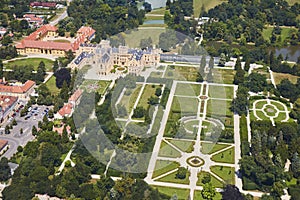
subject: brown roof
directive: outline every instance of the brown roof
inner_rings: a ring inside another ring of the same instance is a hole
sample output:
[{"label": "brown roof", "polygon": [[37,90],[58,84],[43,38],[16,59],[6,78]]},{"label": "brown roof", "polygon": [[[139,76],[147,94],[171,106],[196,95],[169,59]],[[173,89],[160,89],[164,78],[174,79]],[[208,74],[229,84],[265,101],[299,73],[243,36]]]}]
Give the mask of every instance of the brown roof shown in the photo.
[{"label": "brown roof", "polygon": [[17,44],[16,47],[17,48],[35,48],[51,50],[63,50],[65,51],[72,50],[72,45],[69,43],[65,43],[49,41],[44,41],[26,40],[22,40],[21,43]]},{"label": "brown roof", "polygon": [[25,93],[36,84],[34,83],[36,82],[29,80],[25,82],[26,83],[21,86],[13,85],[6,85],[0,84],[0,92],[15,93],[21,93],[19,94]]},{"label": "brown roof", "polygon": [[73,108],[72,104],[68,103],[69,104],[66,104],[60,109],[58,113],[63,117],[67,115],[70,115],[72,112],[72,108]]},{"label": "brown roof", "polygon": [[39,28],[34,32],[32,33],[23,40],[38,40],[40,36],[45,36],[43,35],[47,34],[48,31],[54,31],[54,32],[58,30],[57,27],[53,26],[49,24],[45,25]]},{"label": "brown roof", "polygon": [[82,90],[79,89],[75,91],[69,99],[69,102],[72,101],[76,102],[80,97],[82,94]]},{"label": "brown roof", "polygon": [[8,146],[8,141],[6,140],[0,140],[0,150],[2,150],[7,144]]},{"label": "brown roof", "polygon": [[19,97],[8,96],[4,95],[0,95],[0,107],[1,107],[3,112],[6,112],[13,104],[17,102],[18,98]]}]

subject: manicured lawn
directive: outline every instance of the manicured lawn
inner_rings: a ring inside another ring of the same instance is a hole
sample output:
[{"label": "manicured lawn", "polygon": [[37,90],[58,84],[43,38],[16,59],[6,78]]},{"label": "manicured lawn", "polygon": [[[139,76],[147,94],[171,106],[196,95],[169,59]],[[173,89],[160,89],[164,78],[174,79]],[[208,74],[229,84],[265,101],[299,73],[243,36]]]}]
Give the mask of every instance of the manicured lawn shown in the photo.
[{"label": "manicured lawn", "polygon": [[190,96],[199,96],[200,94],[201,86],[203,85],[197,84],[189,84],[181,83],[177,83],[175,94],[175,95]]},{"label": "manicured lawn", "polygon": [[270,42],[270,38],[272,33],[273,27],[267,27],[263,29],[262,34],[262,35],[265,40],[269,40]]},{"label": "manicured lawn", "polygon": [[164,112],[162,107],[160,107],[159,106],[158,111],[155,118],[153,126],[152,125],[151,135],[157,135],[159,131],[160,125]]},{"label": "manicured lawn", "polygon": [[194,0],[193,2],[194,12],[194,16],[198,18],[200,14],[202,6],[203,4],[204,6],[206,11],[207,11],[212,8],[213,8],[217,5],[221,4],[222,2],[226,2],[228,1],[216,0]]},{"label": "manicured lawn", "polygon": [[125,33],[121,33],[121,34],[125,39],[126,45],[127,45],[132,48],[136,48],[139,47],[141,39],[147,39],[150,37],[152,38],[153,44],[158,45],[159,39],[159,35],[163,32],[165,32],[165,29],[157,29],[153,28],[155,29],[139,29],[136,31],[131,31],[131,32],[127,34]]},{"label": "manicured lawn", "polygon": [[160,72],[151,72],[150,77],[161,78],[162,74],[164,73]]},{"label": "manicured lawn", "polygon": [[97,92],[102,95],[105,93],[111,82],[112,81],[105,81],[101,80],[99,81],[98,82],[99,89],[98,87]]},{"label": "manicured lawn", "polygon": [[48,59],[42,58],[25,58],[27,59],[22,59],[9,62],[4,64],[4,67],[6,67],[6,69],[12,69],[12,67],[16,65],[16,66],[20,66],[31,65],[34,67],[34,70],[37,70],[39,64],[42,60],[45,63],[46,71],[52,71],[52,68],[54,61]]},{"label": "manicured lawn", "polygon": [[233,99],[234,93],[234,88],[229,86],[222,86],[210,85],[209,88],[209,97],[214,98],[229,99]]},{"label": "manicured lawn", "polygon": [[[281,27],[281,41],[283,42],[289,35],[290,30],[295,28],[283,27]],[[263,32],[262,34],[265,40],[270,40],[271,35],[272,33],[273,27],[268,27],[264,29],[263,28]]]},{"label": "manicured lawn", "polygon": [[156,163],[155,168],[155,172],[154,170],[152,178],[154,178],[166,173],[173,170],[178,168],[180,165],[179,163],[171,161],[159,160],[157,160]]},{"label": "manicured lawn", "polygon": [[181,153],[166,143],[167,142],[162,141],[160,148],[160,150],[158,156],[165,157],[169,157],[173,158],[180,157],[181,155]]},{"label": "manicured lawn", "polygon": [[165,13],[165,9],[166,11],[165,7],[161,8],[154,9],[150,12],[148,14],[164,15]]},{"label": "manicured lawn", "polygon": [[193,131],[192,132],[196,129],[198,130],[199,124],[199,120],[193,120],[191,121],[185,122],[184,125],[185,129],[189,131]]},{"label": "manicured lawn", "polygon": [[157,85],[146,85],[142,94],[141,98],[139,99],[138,106],[140,106],[144,108],[144,109],[148,109],[147,108],[149,104],[148,105],[148,100],[151,96],[156,97],[155,94],[155,92],[157,88],[161,88],[161,86]]},{"label": "manicured lawn", "polygon": [[211,154],[221,150],[229,146],[229,145],[224,144],[220,144],[216,143],[218,144],[203,142],[201,144],[201,152],[205,154]]},{"label": "manicured lawn", "polygon": [[178,97],[174,96],[174,97],[171,109],[174,111],[185,114],[191,114],[195,115],[197,113],[198,105],[198,100],[195,98]]},{"label": "manicured lawn", "polygon": [[[202,196],[201,191],[197,190],[194,192],[194,200],[205,200]],[[216,193],[216,194],[213,198],[212,200],[221,200],[222,198],[222,197],[221,193]]]},{"label": "manicured lawn", "polygon": [[[277,117],[273,119],[277,122],[281,122],[282,120],[286,120],[286,113],[280,112],[278,116],[279,117]],[[288,119],[290,119],[289,116]]]},{"label": "manicured lawn", "polygon": [[210,174],[211,180],[212,185],[217,188],[221,188],[223,187],[223,183],[208,172],[202,171],[199,174],[198,172],[198,177],[197,186],[203,186],[204,184],[203,185],[202,180],[205,176],[205,175]]},{"label": "manicured lawn", "polygon": [[213,69],[213,77],[214,77],[213,79],[215,83],[232,84],[233,82],[236,71],[235,70],[225,69]]},{"label": "manicured lawn", "polygon": [[230,167],[222,166],[211,166],[210,168],[212,172],[224,180],[225,183],[230,184],[235,184],[235,172],[234,168]]},{"label": "manicured lawn", "polygon": [[154,20],[163,20],[164,18],[163,14],[162,16],[152,15],[150,15],[150,16],[146,14],[146,18],[145,21]]},{"label": "manicured lawn", "polygon": [[285,107],[282,105],[282,103],[275,101],[271,101],[271,104],[277,107],[277,109],[281,111],[285,111]]},{"label": "manicured lawn", "polygon": [[130,113],[134,105],[140,91],[142,87],[141,85],[137,85],[136,88],[132,89],[126,89],[131,92],[130,93],[129,95],[126,95],[126,91],[122,98],[120,102],[121,105],[125,106],[126,109],[128,114]]},{"label": "manicured lawn", "polygon": [[168,140],[169,142],[184,152],[191,153],[194,149],[194,147],[193,147],[195,143],[195,142],[190,141],[178,140]]},{"label": "manicured lawn", "polygon": [[283,79],[287,79],[291,81],[291,82],[295,84],[296,83],[298,78],[299,78],[299,76],[295,76],[290,74],[279,73],[273,72],[274,80],[275,78],[275,83],[276,85],[280,84],[280,83]]},{"label": "manicured lawn", "polygon": [[256,102],[255,107],[255,109],[262,109],[265,104],[267,104],[267,100],[262,100],[264,101],[260,101]]},{"label": "manicured lawn", "polygon": [[232,147],[213,156],[212,157],[211,159],[216,162],[227,163],[234,164],[235,162],[234,158],[235,154],[234,147]]},{"label": "manicured lawn", "polygon": [[165,78],[169,78],[179,80],[195,81],[197,77],[197,74],[199,70],[199,68],[188,66],[168,66],[165,74]]},{"label": "manicured lawn", "polygon": [[174,172],[170,174],[159,179],[157,179],[157,181],[164,182],[176,183],[183,184],[189,184],[189,180],[190,172],[188,171],[186,175],[186,178],[185,179],[181,179],[177,178],[176,177],[177,172]]},{"label": "manicured lawn", "polygon": [[296,178],[292,178],[290,181],[286,181],[287,186],[296,185],[297,183],[297,179]]},{"label": "manicured lawn", "polygon": [[277,112],[277,110],[275,110],[275,108],[271,105],[266,105],[264,109],[264,111],[265,111],[267,116],[274,117]]},{"label": "manicured lawn", "polygon": [[256,113],[258,117],[262,120],[270,120],[270,118],[265,115],[262,111],[258,111],[257,109]]},{"label": "manicured lawn", "polygon": [[46,83],[46,85],[50,91],[52,95],[56,95],[59,94],[60,90],[60,89],[56,87],[56,80],[55,76],[52,76]]},{"label": "manicured lawn", "polygon": [[219,116],[232,116],[233,114],[230,110],[231,105],[231,101],[223,100],[210,99],[209,101],[208,99],[207,111],[207,115],[210,116],[218,115]]},{"label": "manicured lawn", "polygon": [[84,81],[80,87],[82,89],[89,93],[97,91],[99,94],[103,95],[106,91],[111,82],[112,81],[107,81],[99,80],[101,81],[91,80],[84,80]]},{"label": "manicured lawn", "polygon": [[178,199],[179,200],[186,200],[188,197],[190,193],[190,190],[186,189],[174,188],[166,187],[156,186],[151,186],[155,189],[158,189],[159,192],[168,196],[171,198],[175,193],[177,197]]}]

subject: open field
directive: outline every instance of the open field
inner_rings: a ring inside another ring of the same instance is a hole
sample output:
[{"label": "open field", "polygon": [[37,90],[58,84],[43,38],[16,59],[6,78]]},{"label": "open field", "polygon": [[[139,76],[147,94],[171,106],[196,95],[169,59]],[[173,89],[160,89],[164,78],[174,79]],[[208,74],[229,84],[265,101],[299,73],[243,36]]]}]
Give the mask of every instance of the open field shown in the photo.
[{"label": "open field", "polygon": [[231,148],[230,148],[215,155],[213,155],[211,159],[216,162],[227,163],[234,164],[235,160],[234,159],[235,152],[234,154],[234,147],[233,147]]},{"label": "open field", "polygon": [[168,140],[169,142],[184,152],[190,153],[194,150],[193,145],[194,147],[195,142],[188,141],[178,140]]},{"label": "open field", "polygon": [[205,154],[212,154],[225,148],[229,146],[230,145],[223,144],[219,144],[209,143],[203,142],[201,143],[202,149],[201,147],[201,152]]},{"label": "open field", "polygon": [[231,116],[234,114],[230,111],[231,101],[220,100],[214,99],[210,99],[208,100],[207,111],[207,115],[210,116],[216,116],[214,115],[223,116]]},{"label": "open field", "polygon": [[[270,40],[271,35],[274,28],[275,27],[267,27],[263,29],[262,35],[265,40]],[[293,28],[285,27],[281,27],[281,42],[283,42],[289,35],[290,30],[295,29]]]},{"label": "open field", "polygon": [[199,96],[200,94],[201,86],[203,85],[197,84],[191,84],[181,83],[177,83],[175,94],[175,95],[190,96]]},{"label": "open field", "polygon": [[234,88],[232,87],[226,86],[222,86],[210,85],[209,88],[209,97],[213,98],[232,99],[233,99],[234,93]]},{"label": "open field", "polygon": [[194,98],[178,97],[175,96],[173,100],[173,101],[171,109],[176,112],[182,113],[184,115],[195,115],[197,113],[198,103],[198,99]]},{"label": "open field", "polygon": [[121,101],[120,102],[121,105],[125,106],[125,107],[127,111],[127,113],[130,113],[134,105],[140,91],[142,87],[141,85],[137,85],[136,88],[132,89],[126,89],[130,92],[129,93],[127,96],[125,91],[125,93],[122,97]]},{"label": "open field", "polygon": [[180,157],[181,155],[181,153],[166,143],[167,142],[162,141],[160,148],[159,154],[158,155],[162,157],[169,157],[173,158]]},{"label": "open field", "polygon": [[228,84],[232,84],[233,82],[236,71],[235,70],[225,69],[213,69],[213,78],[214,76],[213,80],[215,83]]},{"label": "open field", "polygon": [[55,76],[52,76],[46,83],[47,88],[49,89],[52,95],[56,95],[59,94],[60,90],[60,89],[56,87],[56,80]]},{"label": "open field", "polygon": [[52,68],[54,61],[48,59],[42,58],[24,58],[26,59],[22,59],[9,62],[4,64],[4,67],[7,69],[12,69],[12,67],[16,65],[17,66],[26,66],[24,65],[30,66],[30,65],[34,67],[34,70],[37,70],[39,64],[42,60],[45,63],[46,71],[52,71]]},{"label": "open field", "polygon": [[153,173],[153,177],[151,178],[154,178],[166,173],[167,172],[171,171],[178,168],[180,166],[179,163],[170,161],[161,160],[157,160],[155,166],[155,171]]},{"label": "open field", "polygon": [[177,172],[174,172],[170,174],[159,179],[157,179],[157,181],[164,182],[176,183],[183,184],[189,184],[190,181],[189,180],[190,172],[188,171],[186,175],[186,178],[185,179],[181,179],[177,178],[176,177]]},{"label": "open field", "polygon": [[194,15],[195,17],[199,17],[201,10],[203,4],[204,6],[206,11],[207,11],[212,8],[213,8],[217,5],[221,4],[222,2],[226,2],[228,1],[216,0],[195,0],[193,1],[194,11]]},{"label": "open field", "polygon": [[158,189],[159,192],[169,196],[170,197],[172,197],[175,193],[178,199],[179,200],[186,200],[188,198],[190,191],[187,189],[172,188],[168,187],[154,186],[153,187],[154,189]]},{"label": "open field", "polygon": [[139,99],[138,106],[140,106],[144,108],[144,109],[148,109],[147,108],[149,104],[148,103],[148,99],[152,96],[156,97],[155,94],[155,92],[157,88],[161,88],[161,86],[157,85],[146,85],[142,94],[141,98]]},{"label": "open field", "polygon": [[203,186],[204,184],[203,185],[202,180],[205,176],[205,175],[210,174],[211,180],[212,185],[217,188],[221,188],[223,187],[223,183],[208,172],[202,171],[199,173],[198,174],[198,178],[197,185],[199,186]]},{"label": "open field", "polygon": [[222,166],[211,166],[210,168],[212,172],[224,180],[225,183],[230,184],[235,184],[235,172],[234,168],[230,167]]},{"label": "open field", "polygon": [[125,38],[126,45],[127,45],[132,48],[136,48],[139,47],[141,39],[146,39],[150,37],[152,38],[153,44],[158,45],[159,39],[159,35],[163,32],[165,32],[165,29],[160,29],[152,28],[154,29],[148,28],[150,29],[139,29],[135,31],[131,31],[129,34],[123,33],[120,34]]},{"label": "open field", "polygon": [[294,84],[296,83],[298,78],[300,78],[300,77],[289,74],[279,73],[273,72],[274,80],[275,78],[275,83],[276,85],[280,84],[280,82],[284,79],[288,79]]}]

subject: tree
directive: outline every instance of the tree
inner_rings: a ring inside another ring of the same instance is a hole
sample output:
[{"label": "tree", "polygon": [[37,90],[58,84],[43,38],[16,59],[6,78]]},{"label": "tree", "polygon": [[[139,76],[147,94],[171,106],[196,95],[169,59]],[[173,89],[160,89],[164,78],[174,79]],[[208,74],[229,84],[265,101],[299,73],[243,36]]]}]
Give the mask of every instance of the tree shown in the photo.
[{"label": "tree", "polygon": [[64,125],[62,135],[62,142],[64,143],[68,143],[69,141],[68,133],[67,130],[66,125]]},{"label": "tree", "polygon": [[135,118],[141,118],[145,116],[146,111],[143,107],[139,106],[137,107],[135,108],[137,109],[135,109],[132,117]]},{"label": "tree", "polygon": [[23,132],[23,128],[20,129],[20,133],[22,136]]},{"label": "tree", "polygon": [[69,86],[71,79],[71,75],[69,69],[65,68],[60,68],[62,69],[57,70],[54,75],[56,78],[56,85],[58,88],[62,88],[64,82],[65,80],[68,86]]},{"label": "tree", "polygon": [[243,200],[244,198],[240,191],[239,190],[235,185],[226,185],[223,192],[222,193],[222,199],[225,200]]},{"label": "tree", "polygon": [[201,182],[204,184],[208,184],[207,183],[211,182],[211,175],[208,173],[206,173],[203,178]]},{"label": "tree", "polygon": [[17,124],[16,120],[14,119],[13,118],[12,125],[14,126],[18,125]]},{"label": "tree", "polygon": [[248,76],[246,84],[250,91],[253,92],[257,93],[262,91],[267,87],[267,83],[266,78],[264,75],[257,73],[253,72],[255,73],[252,73]]},{"label": "tree", "polygon": [[37,135],[37,131],[38,132],[36,127],[34,125],[32,128],[32,135],[35,136]]},{"label": "tree", "polygon": [[5,128],[5,134],[10,134],[10,130],[8,124]]},{"label": "tree", "polygon": [[239,114],[240,115],[244,114],[245,115],[247,114],[248,110],[247,110],[249,105],[248,96],[249,96],[248,91],[248,89],[246,87],[240,86],[238,89],[236,98],[232,100],[231,110],[234,112]]},{"label": "tree", "polygon": [[176,178],[181,179],[185,179],[186,177],[187,172],[188,170],[187,169],[183,167],[179,167],[176,174]]},{"label": "tree", "polygon": [[3,78],[3,63],[1,59],[0,60],[0,78]]},{"label": "tree", "polygon": [[234,69],[235,67],[235,70],[241,69],[241,61],[239,56],[238,55],[236,62]]},{"label": "tree", "polygon": [[203,78],[200,72],[197,72],[197,75],[196,82],[203,82],[204,79]]},{"label": "tree", "polygon": [[42,60],[39,64],[38,69],[37,67],[37,72],[35,77],[37,82],[40,83],[42,83],[44,80],[44,78],[46,74],[46,69],[45,64]]},{"label": "tree", "polygon": [[150,37],[146,39],[141,39],[140,44],[140,48],[142,49],[146,49],[152,47],[152,38]]},{"label": "tree", "polygon": [[60,91],[60,95],[59,96],[64,100],[62,101],[67,102],[69,97],[69,90],[68,85],[66,81],[64,81]]},{"label": "tree", "polygon": [[161,87],[160,87],[156,89],[155,94],[157,97],[161,96],[162,92],[162,91]]},{"label": "tree", "polygon": [[52,72],[53,70],[54,74],[59,68],[58,60],[56,59],[53,64]]},{"label": "tree", "polygon": [[203,187],[203,191],[202,189],[201,194],[203,198],[208,200],[212,200],[213,198],[216,194],[215,188],[213,187],[211,183],[206,183]]},{"label": "tree", "polygon": [[148,99],[148,104],[153,105],[159,104],[159,98],[155,96],[156,97],[152,96]]},{"label": "tree", "polygon": [[291,163],[291,170],[294,174],[296,177],[300,176],[300,160],[299,156],[297,152],[296,151],[293,155]]},{"label": "tree", "polygon": [[277,88],[282,96],[289,99],[293,102],[297,100],[298,97],[300,92],[298,87],[290,82],[288,79],[283,79],[280,84],[279,84]]},{"label": "tree", "polygon": [[245,72],[240,66],[237,70],[237,71],[234,77],[234,81],[233,83],[237,85],[244,83],[245,77]]},{"label": "tree", "polygon": [[11,170],[8,164],[8,159],[4,157],[2,157],[0,161],[0,182],[7,181],[11,176]]},{"label": "tree", "polygon": [[224,53],[221,53],[219,62],[219,66],[225,66],[226,61],[226,57]]}]

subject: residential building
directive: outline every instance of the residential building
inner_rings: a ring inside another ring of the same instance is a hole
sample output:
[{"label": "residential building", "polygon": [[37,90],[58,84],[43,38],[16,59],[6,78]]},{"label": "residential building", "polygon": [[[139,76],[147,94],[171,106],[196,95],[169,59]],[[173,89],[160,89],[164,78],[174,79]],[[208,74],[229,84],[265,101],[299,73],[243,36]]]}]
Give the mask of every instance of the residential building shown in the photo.
[{"label": "residential building", "polygon": [[70,51],[76,52],[79,48],[80,44],[90,41],[95,35],[95,30],[90,27],[82,27],[79,29],[75,39],[72,43],[49,41],[48,40],[58,37],[58,29],[54,26],[48,24],[41,27],[24,39],[18,44],[16,46],[18,53],[22,55],[41,54],[51,55],[61,57],[65,56],[66,52]]},{"label": "residential building", "polygon": [[27,21],[28,21],[29,24],[31,28],[41,27],[39,26],[43,25],[44,19],[40,17],[38,17],[34,14],[26,14],[22,16],[24,17],[23,18]]},{"label": "residential building", "polygon": [[2,156],[9,147],[8,142],[9,141],[0,139],[0,156],[1,154]]},{"label": "residential building", "polygon": [[9,118],[17,104],[18,100],[18,97],[8,96],[4,95],[0,95],[0,121],[1,123]]},{"label": "residential building", "polygon": [[78,89],[73,94],[69,99],[67,104],[66,104],[53,116],[57,119],[63,119],[65,117],[71,117],[71,116],[73,113],[76,105],[78,105],[81,97],[82,95],[82,90]]},{"label": "residential building", "polygon": [[36,85],[37,84],[33,81],[29,80],[24,83],[25,84],[19,83],[8,83],[2,80],[0,82],[0,95],[12,96],[17,97],[21,99],[29,99],[31,94],[34,93],[34,89]]},{"label": "residential building", "polygon": [[52,8],[52,9],[56,8],[56,3],[54,2],[31,2],[30,5],[30,7],[35,8],[41,8],[48,9]]}]

